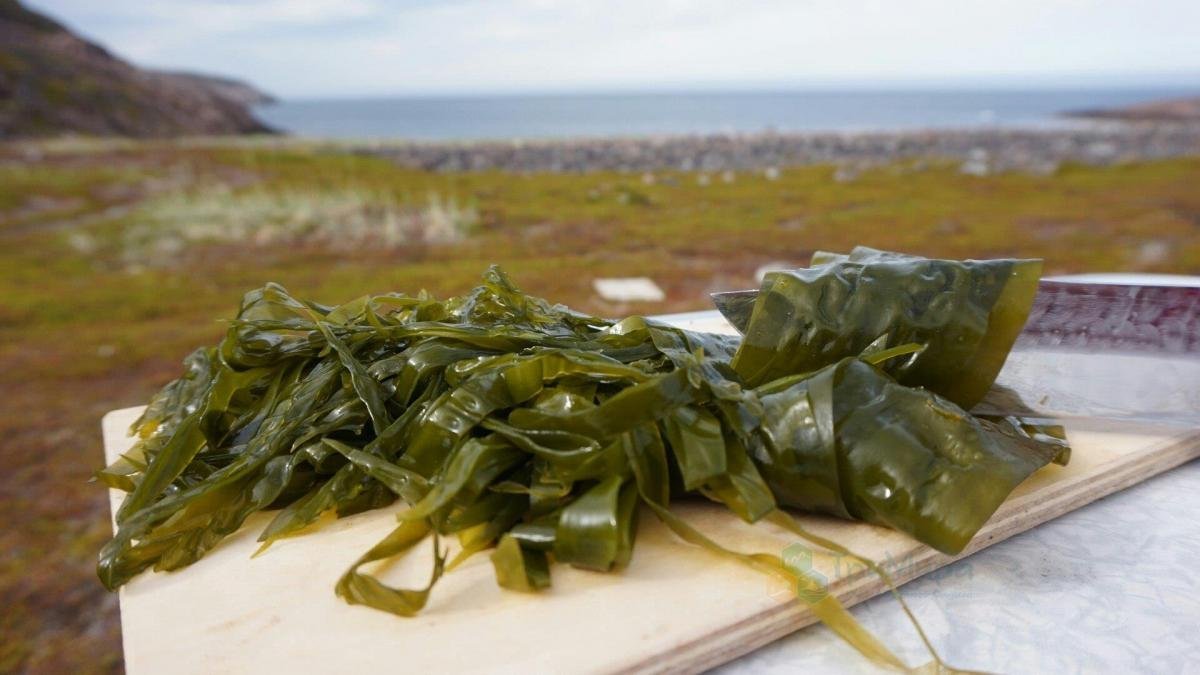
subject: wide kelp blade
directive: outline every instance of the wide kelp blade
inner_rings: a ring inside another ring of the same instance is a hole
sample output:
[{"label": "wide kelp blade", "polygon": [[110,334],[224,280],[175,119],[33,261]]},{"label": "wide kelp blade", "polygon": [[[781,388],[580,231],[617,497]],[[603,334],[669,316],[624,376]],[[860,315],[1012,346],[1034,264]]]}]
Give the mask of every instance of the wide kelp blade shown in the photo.
[{"label": "wide kelp blade", "polygon": [[768,415],[762,429],[761,468],[782,505],[874,522],[902,531],[946,554],[958,554],[1018,483],[1058,456],[1061,449],[990,421],[975,418],[951,402],[928,391],[904,387],[876,367],[849,357],[781,390],[763,395],[764,407],[781,414]]},{"label": "wide kelp blade", "polygon": [[887,345],[918,343],[926,347],[910,358],[893,360],[885,369],[904,385],[925,387],[968,409],[978,403],[993,383],[1031,309],[1041,269],[1039,260],[952,261],[921,258],[858,247],[850,256],[817,255],[811,267],[766,274],[733,366],[749,385],[759,385],[786,375],[812,371],[839,359],[860,354],[867,346],[885,336]]}]

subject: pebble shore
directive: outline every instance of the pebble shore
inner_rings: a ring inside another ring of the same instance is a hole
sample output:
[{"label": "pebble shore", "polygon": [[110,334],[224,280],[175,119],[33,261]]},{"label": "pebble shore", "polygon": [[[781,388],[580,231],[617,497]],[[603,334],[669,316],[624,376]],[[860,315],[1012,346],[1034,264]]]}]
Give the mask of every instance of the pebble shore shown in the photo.
[{"label": "pebble shore", "polygon": [[403,166],[442,172],[485,171],[578,173],[596,171],[643,172],[672,170],[710,172],[757,170],[771,172],[783,167],[813,164],[838,164],[852,173],[855,169],[905,159],[933,159],[957,162],[964,173],[983,175],[1006,170],[1044,174],[1053,172],[1064,162],[1104,165],[1134,161],[1200,155],[1200,124],[1147,124],[1099,123],[1061,128],[1033,129],[983,129],[847,133],[790,133],[722,134],[660,137],[458,142],[385,142],[357,145],[354,150],[387,158]]}]

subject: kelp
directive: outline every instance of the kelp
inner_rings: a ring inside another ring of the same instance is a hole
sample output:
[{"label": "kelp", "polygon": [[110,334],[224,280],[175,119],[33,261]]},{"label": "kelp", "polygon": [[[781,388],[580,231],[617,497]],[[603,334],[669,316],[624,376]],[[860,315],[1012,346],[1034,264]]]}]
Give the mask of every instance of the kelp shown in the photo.
[{"label": "kelp", "polygon": [[[475,291],[443,302],[424,294],[367,296],[336,307],[299,300],[274,283],[246,295],[221,344],[188,356],[185,374],[155,395],[132,430],[139,438],[129,453],[96,475],[106,484],[129,493],[117,513],[117,532],[99,554],[98,574],[107,588],[115,589],[146,569],[174,570],[195,562],[258,511],[276,513],[260,536],[262,552],[280,538],[301,534],[328,511],[340,517],[403,501],[394,531],[355,562],[334,587],[344,600],[408,617],[423,609],[437,580],[473,554],[489,550],[499,585],[529,593],[549,586],[555,562],[607,573],[630,564],[640,515],[659,517],[679,538],[811,590],[821,590],[802,571],[787,568],[777,555],[724,550],[671,511],[672,503],[697,496],[719,502],[748,523],[769,518],[794,525],[781,505],[888,525],[949,554],[960,550],[1016,484],[1042,464],[1065,457],[1065,446],[1048,427],[973,417],[946,397],[898,382],[910,377],[965,392],[979,385],[979,371],[958,363],[1000,343],[978,330],[960,332],[974,341],[967,347],[943,340],[934,329],[905,322],[915,315],[887,311],[902,327],[842,335],[813,330],[797,343],[796,311],[828,311],[793,301],[793,282],[769,279],[751,317],[746,339],[685,331],[636,316],[616,322],[578,313],[522,292],[494,266]],[[837,272],[867,290],[860,299],[922,297],[976,298],[975,282],[1002,301],[1019,266],[937,265],[904,259],[926,279],[918,283],[896,275]],[[433,540],[434,560],[428,583],[419,589],[391,588],[363,569],[371,563],[404,554],[427,539]],[[799,593],[816,614],[865,654],[886,665],[901,664],[826,594]],[[913,364],[931,353],[950,373],[933,379],[933,361]],[[929,326],[970,325],[941,316]],[[900,284],[899,296],[883,293],[887,284]],[[768,315],[789,306],[787,320]],[[445,540],[459,542],[452,559]]]},{"label": "kelp", "polygon": [[1035,438],[1022,425],[973,417],[951,402],[928,391],[901,386],[878,369],[857,358],[846,358],[778,391],[763,391],[763,442],[756,453],[762,472],[781,505],[884,525],[906,533],[946,554],[959,553],[1015,486],[1039,468],[1065,454],[1065,446],[1047,438]]},{"label": "kelp", "polygon": [[813,371],[841,358],[857,356],[874,344],[918,343],[925,348],[910,358],[891,361],[885,369],[902,385],[925,387],[970,410],[991,387],[1031,309],[1041,269],[1040,260],[935,260],[857,247],[849,256],[817,252],[809,268],[768,273],[751,306],[748,298],[726,312],[746,337],[732,365],[748,384],[757,385],[786,375]]}]

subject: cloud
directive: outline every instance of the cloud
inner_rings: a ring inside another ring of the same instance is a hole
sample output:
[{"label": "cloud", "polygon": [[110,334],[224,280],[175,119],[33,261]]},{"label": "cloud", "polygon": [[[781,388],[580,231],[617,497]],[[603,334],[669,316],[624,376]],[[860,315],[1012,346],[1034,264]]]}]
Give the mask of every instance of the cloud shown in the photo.
[{"label": "cloud", "polygon": [[380,8],[374,3],[364,0],[270,0],[263,2],[230,2],[201,3],[175,1],[173,2],[143,3],[141,11],[162,21],[191,26],[196,30],[242,30],[292,25],[319,25],[326,22],[360,18],[377,14]]},{"label": "cloud", "polygon": [[150,22],[165,25],[185,26],[197,31],[206,31],[214,28],[241,29],[294,24],[314,24],[375,14],[380,11],[380,5],[370,0],[226,0],[219,1],[189,0],[161,0],[154,2],[142,2],[135,0],[109,0],[103,3],[96,3],[83,0],[60,0],[34,4],[65,16],[84,16],[117,23],[124,22],[139,24]]},{"label": "cloud", "polygon": [[169,0],[165,2],[44,0],[35,3],[139,62],[240,75],[281,94],[299,96],[548,89],[586,89],[708,84],[896,82],[997,77],[1065,77],[1080,73],[1200,72],[1200,45],[1193,27],[1200,24],[1200,4],[1191,0],[1009,0],[1005,2],[916,0],[605,0],[473,0],[388,2],[384,0]]}]

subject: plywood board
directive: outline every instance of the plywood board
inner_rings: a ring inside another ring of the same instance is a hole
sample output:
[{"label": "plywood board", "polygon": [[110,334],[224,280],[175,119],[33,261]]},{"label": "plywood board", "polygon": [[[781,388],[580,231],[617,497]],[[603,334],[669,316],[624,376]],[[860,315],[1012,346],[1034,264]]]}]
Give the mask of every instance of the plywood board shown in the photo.
[{"label": "plywood board", "polygon": [[[250,558],[269,515],[259,514],[197,564],[179,572],[143,574],[120,590],[126,669],[132,675],[166,673],[359,672],[404,670],[410,672],[695,672],[729,660],[815,621],[780,583],[678,541],[651,516],[642,517],[633,560],[622,574],[602,574],[554,566],[552,589],[534,596],[498,589],[487,556],[478,556],[442,579],[423,615],[408,620],[344,603],[334,595],[333,585],[354,559],[394,527],[395,507],[328,522],[311,534],[278,543],[262,556]],[[1107,425],[1076,421],[1067,426],[1074,453],[1069,467],[1048,466],[1020,486],[973,541],[964,556],[1200,455],[1200,431]],[[820,517],[801,517],[804,525],[886,565],[901,583],[954,561],[887,528]],[[682,516],[731,549],[804,553],[794,538],[770,524],[746,525],[719,506],[696,502],[678,506]],[[830,590],[849,605],[885,591],[877,577],[827,555],[813,554],[814,570],[828,579]],[[110,461],[131,445],[124,432],[140,410],[133,408],[111,412],[103,421],[106,455]],[[426,580],[431,559],[423,552],[389,567],[385,579],[415,586]]]}]

